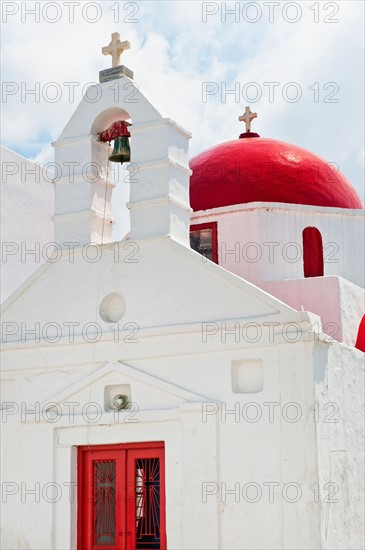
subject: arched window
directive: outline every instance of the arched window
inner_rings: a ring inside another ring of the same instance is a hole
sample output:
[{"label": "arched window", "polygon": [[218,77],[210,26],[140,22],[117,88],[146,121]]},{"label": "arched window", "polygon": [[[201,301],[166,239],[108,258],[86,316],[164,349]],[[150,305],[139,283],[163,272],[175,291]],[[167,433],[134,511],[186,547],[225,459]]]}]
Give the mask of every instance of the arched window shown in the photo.
[{"label": "arched window", "polygon": [[304,277],[318,277],[324,275],[324,270],[323,249],[321,233],[316,227],[306,227],[303,231],[302,237],[303,241],[303,255]]},{"label": "arched window", "polygon": [[356,348],[365,353],[365,314],[364,314],[360,322],[358,331],[357,338],[355,345]]}]

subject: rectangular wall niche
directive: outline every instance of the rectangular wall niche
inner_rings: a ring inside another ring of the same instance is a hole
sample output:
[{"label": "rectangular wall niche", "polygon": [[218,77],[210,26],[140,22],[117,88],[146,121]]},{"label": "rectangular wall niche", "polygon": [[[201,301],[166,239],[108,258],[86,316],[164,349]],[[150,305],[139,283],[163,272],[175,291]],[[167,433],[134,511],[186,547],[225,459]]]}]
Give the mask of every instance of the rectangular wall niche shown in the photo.
[{"label": "rectangular wall niche", "polygon": [[127,404],[124,408],[131,408],[132,397],[131,394],[131,386],[128,384],[119,384],[117,385],[109,385],[105,386],[104,391],[104,406],[105,410],[115,410],[116,406],[113,400],[119,396],[126,396],[127,400]]},{"label": "rectangular wall niche", "polygon": [[255,393],[263,391],[263,386],[264,382],[263,377],[263,365],[261,359],[245,359],[243,360],[233,360],[231,363],[231,373],[232,391],[235,393]]}]

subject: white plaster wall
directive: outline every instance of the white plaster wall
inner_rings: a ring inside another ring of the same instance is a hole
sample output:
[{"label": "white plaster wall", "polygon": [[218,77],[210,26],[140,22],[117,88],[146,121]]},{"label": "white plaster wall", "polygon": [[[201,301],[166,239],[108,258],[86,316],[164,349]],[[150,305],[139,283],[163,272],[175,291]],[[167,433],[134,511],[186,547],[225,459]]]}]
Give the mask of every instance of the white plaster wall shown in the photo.
[{"label": "white plaster wall", "polygon": [[[210,262],[204,262],[199,254],[166,238],[119,242],[120,248],[116,245],[106,245],[94,249],[95,257],[90,248],[75,249],[74,254],[65,253],[56,263],[47,265],[44,269],[38,272],[27,292],[22,294],[21,300],[16,294],[4,305],[3,320],[8,323],[20,318],[28,327],[34,327],[37,322],[44,328],[48,322],[58,323],[66,334],[65,321],[79,323],[75,329],[75,334],[81,334],[84,327],[91,322],[98,323],[105,333],[112,339],[111,323],[104,322],[99,315],[99,306],[104,297],[113,292],[119,293],[125,300],[126,312],[120,324],[135,323],[141,329],[205,321],[210,319],[255,318],[266,317],[268,321],[277,321],[285,313],[287,320],[296,320],[299,316],[294,310],[252,285]],[[21,341],[20,325],[7,340]],[[100,257],[99,261],[88,260],[88,254],[91,258]],[[224,293],[220,288],[221,284],[225,286]]]},{"label": "white plaster wall", "polygon": [[[183,405],[177,396],[163,412],[160,408],[169,404],[163,394],[166,389],[146,385],[135,393],[140,409],[133,424],[123,421],[123,413],[116,424],[109,412],[95,424],[87,422],[79,415],[71,419],[65,416],[56,423],[34,421],[31,415],[22,423],[19,415],[10,416],[5,428],[10,444],[3,449],[4,480],[19,483],[25,480],[33,487],[37,480],[44,488],[48,482],[56,482],[64,489],[65,483],[76,480],[74,445],[164,440],[166,445],[167,528],[169,548],[276,549],[357,548],[361,510],[357,511],[359,461],[358,440],[361,414],[360,389],[360,353],[338,345],[323,345],[313,348],[312,342],[280,343],[280,333],[271,344],[266,339],[254,344],[237,340],[234,332],[223,341],[217,333],[205,344],[192,325],[181,342],[181,334],[168,335],[161,327],[159,335],[144,337],[127,352],[130,367],[168,382],[178,395],[180,388],[206,394],[213,411],[203,423],[203,404],[198,402]],[[42,344],[10,351],[4,354],[5,364],[4,375],[15,379],[15,400],[53,402],[55,393],[69,387],[69,401],[100,402],[104,384],[130,382],[133,390],[137,382],[111,373],[94,382],[89,358],[125,358],[127,344],[100,343],[95,346],[83,343],[60,345]],[[75,506],[65,491],[55,506],[43,498],[35,506],[33,494],[22,503],[20,493],[8,498],[9,506],[4,507],[6,533],[14,532],[25,548],[75,548]],[[344,531],[338,534],[341,511],[333,510],[325,541],[320,534],[328,521],[323,501],[315,502],[312,487],[317,482],[322,489],[321,500],[327,495],[323,488],[331,472],[327,458],[335,436],[336,448],[346,446],[348,457],[350,510],[345,513],[340,524]],[[231,360],[263,361],[264,390],[254,393],[233,393],[231,383]],[[326,402],[334,400],[341,403],[341,430],[333,434],[333,425],[316,423],[313,408],[317,400],[322,423]],[[241,495],[246,483],[259,485],[263,494],[257,502],[248,502]],[[283,496],[284,484],[298,484],[302,491],[298,502],[288,502]],[[73,390],[80,375],[90,373],[91,386],[89,396]],[[212,482],[218,493],[203,500],[202,486]],[[238,483],[239,501],[234,492],[223,496],[223,482],[231,492]],[[275,483],[273,503],[269,501],[268,483]],[[258,409],[262,416],[255,422],[248,421]],[[320,477],[317,470],[317,444],[322,448],[319,459]],[[9,548],[23,547],[5,537]],[[274,406],[272,420],[268,411],[270,402]],[[41,368],[42,359],[47,366],[47,372]],[[33,529],[41,520],[42,528]],[[322,350],[326,346],[325,361]]]},{"label": "white plaster wall", "polygon": [[[220,255],[222,242],[230,249],[234,249],[236,241],[240,242],[240,261],[233,255],[226,255],[226,261],[222,266],[257,285],[261,282],[299,278],[303,278],[302,232],[305,227],[314,226],[321,231],[324,250],[324,274],[328,276],[337,275],[363,288],[364,284],[364,249],[363,245],[364,225],[364,211],[333,208],[323,208],[310,206],[273,203],[253,203],[245,205],[240,205],[194,213],[191,219],[191,224],[218,221],[218,242]],[[250,242],[255,245],[250,249],[244,248]],[[255,247],[258,255],[256,261]]]},{"label": "white plaster wall", "polygon": [[[191,225],[213,222],[217,222],[218,252],[218,263],[224,268],[255,284],[260,280],[260,262],[255,259],[255,249],[249,250],[245,247],[249,243],[253,243],[257,249],[260,245],[261,239],[259,232],[259,228],[257,212],[254,208],[248,208],[243,212],[237,210],[233,207],[228,207],[224,209],[215,209],[211,211],[193,213],[190,222]],[[244,261],[248,256],[250,259],[252,254],[253,261]]]},{"label": "white plaster wall", "polygon": [[[276,241],[280,243],[279,248],[284,248],[286,244],[292,242],[297,243],[302,249],[302,232],[305,227],[314,226],[321,232],[324,250],[324,274],[328,276],[337,275],[359,286],[364,288],[364,275],[363,271],[364,259],[364,249],[362,239],[364,232],[364,211],[333,208],[329,209],[304,206],[292,207],[287,210],[282,204],[279,209],[261,210],[259,215],[260,219],[260,232],[263,242]],[[289,261],[288,254],[284,254],[284,260],[281,264],[265,262],[262,267],[262,281],[303,277],[303,261],[293,262]]]},{"label": "white plaster wall", "polygon": [[[190,334],[184,343],[185,353],[173,356],[163,347],[164,335],[154,340],[154,357],[138,358],[144,351],[134,345],[132,367],[174,382],[176,389],[184,387],[191,391],[212,393],[211,402],[218,405],[218,412],[203,420],[201,402],[178,406],[178,399],[164,412],[158,409],[159,392],[148,386],[137,398],[141,412],[136,415],[137,423],[123,422],[123,414],[116,424],[109,412],[95,424],[86,422],[80,415],[71,419],[65,416],[55,424],[27,416],[27,422],[21,422],[18,415],[11,416],[7,436],[14,433],[13,444],[4,449],[6,474],[3,479],[14,481],[20,485],[24,480],[33,487],[35,482],[40,482],[41,492],[48,483],[57,482],[62,489],[62,496],[54,506],[43,497],[35,504],[33,495],[28,495],[22,503],[20,493],[9,497],[10,511],[4,507],[6,529],[13,531],[32,548],[75,548],[75,506],[65,490],[65,483],[75,480],[75,456],[71,449],[76,445],[162,440],[166,443],[167,528],[169,548],[209,549],[294,548],[319,548],[318,524],[315,506],[311,505],[309,485],[316,479],[314,429],[310,421],[311,388],[311,345],[303,343],[254,347],[230,339],[223,343],[217,338],[215,344],[221,350],[215,353],[200,342],[200,353],[191,353],[196,335]],[[21,367],[17,373],[18,395],[23,397],[29,405],[41,396],[51,401],[55,391],[71,384],[69,401],[90,402],[85,394],[72,393],[71,380],[90,367],[84,365],[90,354],[89,346],[79,344],[75,355],[70,353],[73,363],[60,366],[51,351],[39,345],[25,373]],[[264,360],[264,390],[258,394],[233,394],[231,386],[231,360],[254,358]],[[241,490],[247,482],[260,484],[264,494],[258,503],[248,503],[242,497],[238,503],[231,494],[223,503],[222,482],[230,489],[238,482]],[[241,414],[222,416],[224,410],[240,409],[252,402],[263,410],[263,417],[256,423],[248,423]],[[281,492],[284,482],[303,485],[303,498],[296,504],[283,502]],[[282,419],[283,405],[296,401],[303,412],[302,418],[294,425]],[[218,489],[218,493],[203,502],[202,486],[212,482]],[[273,503],[269,502],[267,491],[263,483],[274,482],[280,484]],[[49,371],[44,378],[41,369],[32,368],[38,363],[39,352],[46,359]],[[273,422],[269,421],[266,402],[276,403]],[[91,399],[97,402],[98,384],[97,380],[92,386]],[[154,411],[144,409],[152,397],[156,399]],[[111,383],[113,377],[109,375],[100,382],[100,386]],[[97,352],[106,357],[110,345]],[[18,351],[15,359],[18,365],[24,352]],[[11,455],[17,448],[21,450],[14,462]],[[127,381],[115,375],[114,381],[120,383]],[[264,526],[258,528],[264,518]]]},{"label": "white plaster wall", "polygon": [[[58,263],[48,266],[5,305],[3,322],[21,324],[79,322],[81,327],[95,321],[103,328],[103,336],[96,344],[86,342],[78,328],[73,344],[65,335],[54,342],[35,341],[31,334],[23,343],[19,332],[6,341],[3,359],[4,378],[14,381],[14,401],[27,403],[56,401],[58,392],[66,400],[102,399],[104,385],[129,383],[140,407],[139,424],[115,423],[110,412],[91,425],[79,414],[73,421],[65,415],[57,423],[28,421],[24,423],[16,413],[7,427],[24,446],[32,446],[31,451],[12,462],[13,447],[4,447],[6,470],[4,480],[52,482],[62,483],[75,480],[76,468],[74,447],[78,445],[158,440],[165,440],[167,463],[167,533],[171,549],[294,548],[320,548],[319,519],[308,485],[317,479],[315,430],[310,418],[313,392],[312,365],[313,318],[304,312],[297,312],[254,286],[210,262],[203,262],[198,254],[166,238],[138,242],[138,263],[115,261],[113,249],[105,245],[103,261],[94,264],[86,261],[79,250],[72,264],[66,254]],[[35,507],[31,495],[24,505],[15,494],[4,526],[32,548],[75,548],[75,504],[64,497],[54,506],[42,499]],[[116,343],[108,325],[98,316],[98,304],[110,292],[121,292],[127,306],[121,323],[134,322],[138,325],[137,342],[128,342],[123,331]],[[261,360],[263,365],[263,390],[257,393],[239,394],[232,391],[231,360]],[[262,485],[263,497],[256,504],[241,499],[237,504],[231,494],[222,502],[222,483],[244,485],[247,481]],[[110,373],[99,380],[93,377],[94,368],[110,361],[121,361],[131,368],[155,377],[136,384],[132,374]],[[303,487],[303,497],[296,503],[284,502],[281,493],[284,483],[297,483]],[[291,424],[282,418],[282,409],[288,402],[295,402],[302,410],[300,421]],[[261,408],[263,419],[255,423],[244,421],[241,409],[250,402]],[[202,401],[212,402],[219,410],[203,422]],[[265,482],[279,483],[279,491],[273,504],[268,499]],[[203,503],[202,490],[205,483],[213,483],[219,492]],[[258,338],[245,334],[248,322],[261,329]],[[218,330],[204,341],[202,327],[207,323]],[[230,415],[222,419],[222,411],[239,406],[238,420]],[[274,402],[276,417],[270,422],[266,402]],[[80,387],[78,378],[90,374],[90,385]],[[38,525],[41,517],[44,532],[31,530],[31,525]]]},{"label": "white plaster wall", "polygon": [[[311,311],[321,317],[323,330],[327,335],[350,345],[355,345],[359,323],[365,309],[364,296],[364,250],[362,237],[364,233],[364,211],[322,208],[299,205],[253,203],[248,205],[240,205],[194,213],[191,218],[191,225],[200,223],[217,222],[218,241],[218,262],[221,266],[258,286],[297,310]],[[321,231],[324,248],[324,277],[304,278],[303,273],[302,240],[302,230],[308,226],[315,226]]]},{"label": "white plaster wall", "polygon": [[[33,273],[44,263],[44,257],[51,256],[51,248],[43,252],[44,246],[54,241],[54,231],[51,217],[54,211],[54,192],[52,180],[54,176],[52,172],[6,148],[1,145],[1,170],[2,174],[1,189],[1,230],[2,252],[1,257],[1,300],[3,301],[13,292]],[[35,254],[26,254],[26,251],[36,251]]]},{"label": "white plaster wall", "polygon": [[311,311],[321,317],[322,327],[323,332],[332,338],[352,346],[355,345],[360,322],[365,310],[365,298],[364,289],[357,286],[341,277],[333,276],[318,277],[286,280],[260,283],[260,286],[268,292],[294,308],[298,310]]},{"label": "white plaster wall", "polygon": [[364,540],[364,473],[365,469],[364,440],[364,354],[358,350],[346,346],[317,344],[314,357],[315,391],[315,400],[324,414],[316,424],[318,448],[318,468],[321,491],[321,530],[322,548],[329,550],[333,548],[355,550],[363,548]]},{"label": "white plaster wall", "polygon": [[[239,403],[241,414],[237,418],[233,415],[219,416],[220,448],[220,479],[230,491],[225,500],[223,486],[215,498],[220,502],[222,518],[222,539],[220,548],[274,549],[281,548],[320,548],[317,508],[312,501],[310,487],[317,478],[315,463],[314,425],[311,421],[309,408],[312,404],[310,359],[311,347],[288,345],[280,348],[258,349],[233,354],[236,359],[264,356],[264,389],[261,393],[233,394],[226,398],[224,407],[233,412]],[[294,484],[302,489],[302,494],[296,503],[286,501],[283,491],[286,484]],[[292,423],[288,421],[285,412],[289,403],[293,403],[301,412],[301,418]],[[255,488],[250,489],[250,496],[244,493],[246,485],[258,487],[258,500],[250,503],[249,496],[255,500]],[[254,422],[247,421],[247,417],[255,418],[257,410],[263,415]],[[271,502],[269,494],[269,484],[275,484]],[[269,404],[273,405],[273,416],[270,421]],[[235,493],[235,486],[240,491]]]}]

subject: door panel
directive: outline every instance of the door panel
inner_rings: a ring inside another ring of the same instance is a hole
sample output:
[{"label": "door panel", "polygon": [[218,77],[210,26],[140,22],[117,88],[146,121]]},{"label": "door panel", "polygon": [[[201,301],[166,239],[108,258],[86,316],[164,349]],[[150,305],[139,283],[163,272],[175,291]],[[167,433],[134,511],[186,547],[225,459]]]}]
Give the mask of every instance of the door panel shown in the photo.
[{"label": "door panel", "polygon": [[166,547],[165,534],[165,501],[164,488],[165,484],[164,477],[164,456],[163,449],[151,449],[147,450],[132,450],[128,452],[127,465],[127,478],[134,481],[129,492],[127,507],[127,523],[131,533],[127,541],[127,550],[152,549],[161,549]]},{"label": "door panel", "polygon": [[101,460],[93,462],[93,477],[95,481],[95,488],[92,523],[93,525],[93,546],[111,545],[115,546],[116,530],[116,460]]}]

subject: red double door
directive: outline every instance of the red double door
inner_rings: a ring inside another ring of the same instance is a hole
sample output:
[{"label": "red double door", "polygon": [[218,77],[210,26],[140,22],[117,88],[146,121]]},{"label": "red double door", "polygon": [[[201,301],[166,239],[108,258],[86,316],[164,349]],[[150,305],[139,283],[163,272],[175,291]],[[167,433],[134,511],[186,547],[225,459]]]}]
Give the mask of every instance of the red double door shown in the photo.
[{"label": "red double door", "polygon": [[165,504],[164,443],[153,443],[80,447],[78,453],[78,550],[109,550],[166,549]]}]

